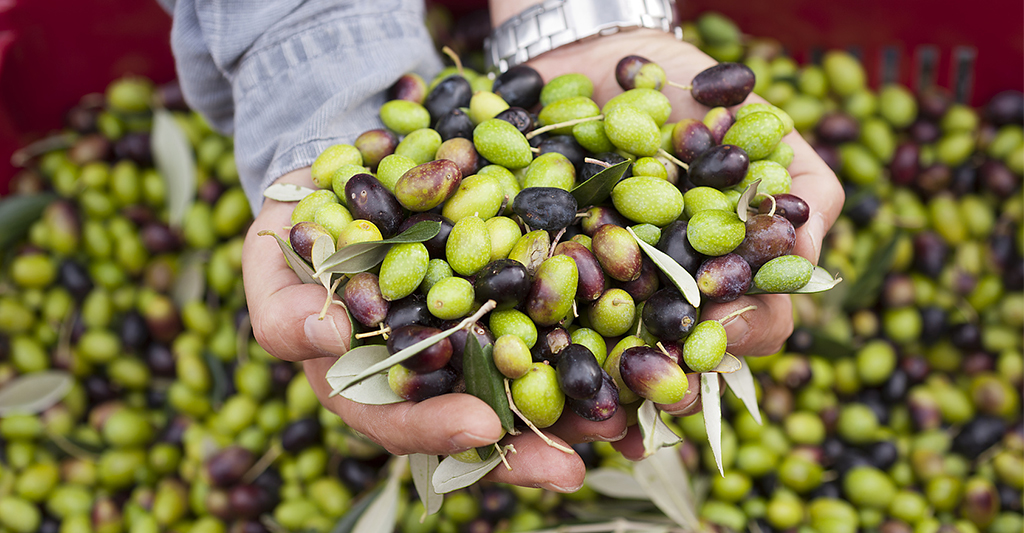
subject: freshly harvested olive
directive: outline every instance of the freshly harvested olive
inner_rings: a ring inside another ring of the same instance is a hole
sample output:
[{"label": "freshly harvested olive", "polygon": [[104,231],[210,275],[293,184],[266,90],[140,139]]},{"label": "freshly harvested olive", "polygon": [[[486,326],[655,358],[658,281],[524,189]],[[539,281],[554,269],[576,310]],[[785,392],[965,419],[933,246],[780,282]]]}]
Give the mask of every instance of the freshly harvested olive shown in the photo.
[{"label": "freshly harvested olive", "polygon": [[497,305],[496,310],[511,309],[518,306],[526,300],[530,292],[531,282],[530,276],[523,264],[518,261],[510,259],[501,259],[489,263],[479,270],[476,274],[473,285],[477,300],[481,301],[494,300]]},{"label": "freshly harvested olive", "polygon": [[705,320],[696,325],[683,343],[683,362],[691,369],[697,372],[709,372],[718,366],[725,354],[727,342],[727,338],[725,330],[721,323],[715,320]]},{"label": "freshly harvested olive", "polygon": [[631,281],[639,277],[642,261],[642,257],[639,246],[627,230],[619,226],[607,224],[598,229],[593,236],[592,248],[594,253],[606,274],[619,281]]},{"label": "freshly harvested olive", "polygon": [[711,209],[696,213],[688,222],[687,231],[687,238],[694,249],[703,254],[711,256],[724,255],[734,250],[742,241],[745,235],[745,225],[734,212],[728,211]]},{"label": "freshly harvested olive", "polygon": [[671,404],[680,401],[685,395],[688,389],[688,380],[681,367],[670,358],[655,348],[647,346],[639,346],[626,349],[619,358],[619,370],[622,380],[628,388],[639,396],[661,404]]},{"label": "freshly harvested olive", "polygon": [[350,313],[361,324],[367,327],[375,327],[386,319],[391,303],[382,296],[377,275],[367,272],[362,272],[351,277],[344,289],[343,299]]},{"label": "freshly harvested olive", "polygon": [[535,106],[539,101],[540,94],[544,86],[543,78],[535,69],[525,65],[518,65],[509,69],[496,78],[492,87],[492,91],[506,101],[510,106],[529,109]]},{"label": "freshly harvested olive", "polygon": [[755,275],[753,280],[755,285],[766,292],[777,293],[785,293],[798,290],[808,283],[815,267],[806,259],[797,255],[784,255],[769,261],[762,266]]},{"label": "freshly harvested olive", "polygon": [[435,221],[441,223],[438,234],[423,243],[426,247],[431,258],[437,258],[442,259],[446,258],[445,247],[449,235],[454,225],[451,221],[435,213],[416,213],[405,219],[399,229],[402,232],[410,228],[417,223],[423,221]]},{"label": "freshly harvested olive", "polygon": [[423,102],[423,106],[428,110],[433,123],[454,109],[469,106],[473,91],[465,77],[458,75],[451,75],[436,84],[427,95]]},{"label": "freshly harvested olive", "polygon": [[470,100],[469,109],[470,118],[474,123],[478,123],[488,119],[494,118],[500,113],[509,108],[509,105],[499,96],[488,90],[479,90],[475,92]]},{"label": "freshly harvested olive", "polygon": [[626,291],[616,288],[609,288],[598,299],[591,304],[587,310],[587,316],[593,329],[605,337],[616,337],[624,334],[631,329],[635,319],[636,305],[632,298]]},{"label": "freshly harvested olive", "polygon": [[490,260],[491,245],[487,228],[484,222],[478,216],[467,216],[455,223],[446,244],[446,254],[449,264],[454,271],[464,276],[473,275],[487,264]]},{"label": "freshly harvested olive", "polygon": [[[393,154],[398,142],[396,135],[392,131],[385,129],[373,129],[360,134],[356,139],[353,144],[359,151],[362,157],[363,165],[367,166],[372,171],[376,171],[379,163],[386,156]],[[471,135],[471,126],[469,131]]]},{"label": "freshly harvested olive", "polygon": [[643,302],[650,298],[658,289],[660,285],[659,278],[659,271],[652,261],[648,258],[644,257],[642,262],[640,275],[634,280],[627,282],[618,282],[617,286],[625,291],[632,297],[635,302]]},{"label": "freshly harvested olive", "polygon": [[380,266],[379,283],[381,293],[386,300],[392,301],[404,298],[415,292],[425,276],[429,260],[429,255],[423,243],[402,243],[392,245]]},{"label": "freshly harvested olive", "polygon": [[461,137],[446,140],[441,143],[435,155],[435,159],[440,160],[448,160],[454,163],[459,170],[462,176],[468,176],[476,173],[483,160],[476,151],[470,139]]},{"label": "freshly harvested olive", "polygon": [[539,428],[545,428],[554,424],[561,415],[565,402],[565,396],[559,387],[555,369],[550,365],[543,363],[533,363],[528,372],[521,377],[514,380],[510,388],[514,402],[524,417]]},{"label": "freshly harvested olive", "polygon": [[571,224],[575,219],[577,204],[575,199],[568,191],[553,187],[527,187],[518,193],[513,204],[513,209],[529,227],[551,231],[559,230]]},{"label": "freshly harvested olive", "polygon": [[463,174],[453,161],[446,159],[439,159],[416,166],[405,172],[395,185],[394,190],[394,196],[401,205],[412,211],[427,211],[439,205],[453,195],[461,183]]},{"label": "freshly harvested olive", "polygon": [[676,220],[683,213],[684,205],[683,195],[676,186],[663,179],[644,176],[635,176],[620,181],[612,191],[611,195],[613,204],[617,211],[629,219],[642,224],[651,224],[659,227],[664,226]]},{"label": "freshly harvested olive", "polygon": [[556,255],[545,260],[537,269],[526,303],[526,311],[538,326],[548,326],[556,324],[567,316],[571,311],[578,281],[578,272],[574,261],[571,257],[564,255]]},{"label": "freshly harvested olive", "polygon": [[417,130],[429,127],[431,123],[430,112],[419,103],[406,100],[391,100],[382,105],[380,112],[381,120],[387,128],[400,135],[407,135]]},{"label": "freshly harvested olive", "polygon": [[322,431],[320,422],[315,418],[303,418],[295,421],[288,424],[281,433],[281,443],[284,450],[290,453],[295,453],[308,448],[318,443],[321,436]]},{"label": "freshly harvested olive", "polygon": [[495,340],[492,354],[495,365],[504,376],[511,379],[516,379],[526,374],[533,363],[529,348],[522,338],[517,335],[502,335]]},{"label": "freshly harvested olive", "polygon": [[455,371],[446,366],[434,371],[425,373],[418,373],[410,370],[402,365],[393,365],[388,372],[388,379],[389,385],[393,392],[408,401],[420,401],[449,392],[457,379]]},{"label": "freshly harvested olive", "polygon": [[[431,372],[447,365],[452,355],[452,345],[447,337],[400,363],[408,369],[420,373],[426,373]],[[392,331],[387,341],[387,347],[390,354],[394,354],[434,335],[441,333],[441,329],[414,324],[401,327]]]},{"label": "freshly harvested olive", "polygon": [[304,221],[294,225],[289,232],[289,241],[294,251],[307,262],[312,262],[311,256],[313,245],[317,238],[324,235],[331,236],[324,227],[311,221]]},{"label": "freshly harvested olive", "polygon": [[470,117],[461,108],[455,108],[439,118],[434,126],[441,138],[443,142],[454,138],[459,138],[472,139],[474,125]]},{"label": "freshly harvested olive", "polygon": [[588,302],[596,300],[604,290],[606,280],[599,262],[592,252],[580,243],[572,241],[563,241],[556,246],[554,251],[555,255],[567,255],[573,258],[576,264],[579,275],[576,297]]},{"label": "freshly harvested olive", "polygon": [[730,253],[723,256],[710,258],[704,262],[698,270],[695,277],[701,293],[713,301],[720,303],[733,301],[750,289],[752,281],[751,267],[742,257],[735,253]]},{"label": "freshly harvested olive", "polygon": [[601,368],[601,386],[593,396],[585,399],[577,399],[569,398],[566,402],[570,409],[579,416],[588,420],[598,422],[610,419],[617,410],[619,402],[619,392],[613,378]]},{"label": "freshly harvested olive", "polygon": [[534,362],[546,362],[556,366],[559,361],[561,351],[572,342],[570,334],[563,327],[553,327],[539,333],[538,341],[531,349],[531,356]]},{"label": "freshly harvested olive", "polygon": [[630,90],[638,87],[659,90],[666,84],[666,73],[658,64],[640,56],[630,55],[622,58],[617,64],[615,70],[616,80],[623,90]]},{"label": "freshly harvested olive", "polygon": [[691,93],[694,99],[700,103],[709,107],[730,107],[742,103],[753,89],[755,82],[754,72],[746,65],[739,63],[721,63],[705,70],[696,75],[693,80]]},{"label": "freshly harvested olive", "polygon": [[212,485],[216,487],[227,487],[237,483],[255,462],[256,458],[252,452],[239,446],[229,446],[211,455],[205,462],[205,472]]},{"label": "freshly harvested olive", "polygon": [[638,156],[651,156],[656,155],[661,144],[661,138],[658,124],[645,112],[631,105],[623,104],[616,106],[606,113],[604,121],[606,135],[613,145],[620,149]]},{"label": "freshly harvested olive", "polygon": [[409,73],[403,75],[390,86],[387,92],[387,96],[388,100],[406,100],[421,104],[426,96],[427,92],[427,85],[421,76],[415,73]]},{"label": "freshly harvested olive", "polygon": [[571,344],[561,351],[556,371],[559,386],[568,398],[583,399],[592,397],[601,388],[602,378],[602,370],[593,354],[588,348],[579,344]]},{"label": "freshly harvested olive", "polygon": [[675,124],[672,131],[672,144],[675,155],[683,162],[689,164],[706,151],[717,144],[711,130],[702,122],[695,119],[683,119]]},{"label": "freshly harvested olive", "polygon": [[745,224],[745,237],[733,252],[743,258],[749,265],[751,270],[755,271],[771,259],[790,253],[795,245],[796,239],[795,231],[792,224],[787,219],[780,216],[759,214],[748,218]]},{"label": "freshly harvested olive", "polygon": [[554,135],[541,142],[538,147],[540,155],[554,152],[559,153],[567,158],[572,164],[577,171],[582,168],[587,152],[576,140],[572,135]]},{"label": "freshly harvested olive", "polygon": [[723,138],[723,144],[737,146],[743,149],[752,161],[762,159],[770,155],[781,140],[785,133],[785,124],[774,113],[766,112],[755,112],[737,120]]},{"label": "freshly harvested olive", "polygon": [[430,128],[420,128],[409,133],[401,140],[395,150],[395,154],[404,156],[412,160],[417,164],[421,164],[435,159],[436,153],[443,141],[438,133],[434,130]]},{"label": "freshly harvested olive", "polygon": [[690,243],[687,235],[688,225],[687,221],[674,221],[663,229],[657,248],[668,255],[690,273],[694,275],[706,257],[696,250]]},{"label": "freshly harvested olive", "polygon": [[[578,182],[584,182],[605,169],[605,166],[594,163],[585,162],[579,173]],[[612,151],[608,151],[594,154],[591,159],[599,160],[609,165],[613,165],[627,160],[626,158],[617,153]],[[632,165],[628,165],[626,170],[622,177],[624,179],[632,176]]]},{"label": "freshly harvested olive", "polygon": [[722,144],[708,149],[692,162],[687,174],[690,182],[697,186],[705,186],[723,189],[739,184],[747,174],[750,158],[744,150],[736,145]]},{"label": "freshly harvested olive", "polygon": [[465,278],[454,276],[449,276],[438,281],[432,286],[427,295],[428,306],[433,315],[442,319],[451,320],[463,317],[471,311],[474,301],[474,292],[472,283]]},{"label": "freshly harvested olive", "polygon": [[583,96],[588,97],[592,96],[594,88],[593,84],[587,76],[577,73],[570,73],[558,76],[549,81],[542,90],[540,96],[540,102],[542,106],[546,106],[556,101],[566,98],[577,96]]},{"label": "freshly harvested olive", "polygon": [[522,189],[552,187],[569,191],[575,182],[575,168],[566,156],[556,152],[549,152],[536,157],[527,168],[525,178],[522,183]]},{"label": "freshly harvested olive", "polygon": [[734,115],[728,108],[722,107],[714,107],[707,112],[702,121],[708,128],[712,135],[714,141],[713,145],[721,143],[726,132],[732,125],[735,121]]},{"label": "freshly harvested olive", "polygon": [[509,253],[508,258],[519,262],[524,265],[530,275],[534,274],[539,266],[547,257],[550,251],[550,236],[548,232],[543,230],[534,230],[522,236],[515,244]]},{"label": "freshly harvested olive", "polygon": [[[772,195],[775,200],[775,215],[783,217],[789,221],[794,229],[798,228],[808,220],[809,216],[809,206],[804,200],[797,196],[786,193],[780,194]],[[766,214],[771,211],[773,204],[769,199],[760,203],[759,210],[759,214]]]},{"label": "freshly harvested olive", "polygon": [[696,323],[698,316],[698,310],[687,301],[679,291],[672,287],[658,290],[646,302],[643,309],[642,316],[644,327],[657,338],[663,341],[678,341],[689,335]]},{"label": "freshly harvested olive", "polygon": [[505,121],[511,124],[524,135],[534,129],[534,120],[531,114],[526,110],[520,107],[509,107],[509,108],[497,114],[493,118]]},{"label": "freshly harvested olive", "polygon": [[474,145],[479,153],[488,160],[509,169],[523,168],[529,165],[533,158],[529,143],[523,134],[513,125],[503,120],[497,119],[491,119],[478,124],[473,132],[473,139]]},{"label": "freshly harvested olive", "polygon": [[382,236],[389,237],[397,233],[403,218],[403,211],[402,206],[392,193],[383,186],[380,181],[368,174],[357,174],[346,183],[345,192],[348,206],[354,218],[367,220],[373,223],[381,232]]},{"label": "freshly harvested olive", "polygon": [[600,227],[606,224],[611,224],[616,226],[625,227],[629,225],[629,221],[613,208],[605,206],[596,206],[588,209],[582,218],[581,228],[586,235],[592,237]]},{"label": "freshly harvested olive", "polygon": [[602,108],[602,113],[607,117],[610,112],[620,105],[625,105],[633,107],[651,117],[659,128],[667,121],[671,112],[671,105],[667,96],[657,90],[645,88],[636,88],[624,92],[608,100]]}]

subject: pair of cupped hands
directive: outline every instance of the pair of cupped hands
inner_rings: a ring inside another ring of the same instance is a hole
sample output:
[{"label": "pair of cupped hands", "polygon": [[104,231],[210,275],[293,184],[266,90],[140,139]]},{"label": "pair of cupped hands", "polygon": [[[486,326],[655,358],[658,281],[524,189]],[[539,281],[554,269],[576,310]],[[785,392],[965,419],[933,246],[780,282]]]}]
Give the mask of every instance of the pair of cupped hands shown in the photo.
[{"label": "pair of cupped hands", "polygon": [[[445,455],[498,442],[514,445],[517,453],[507,456],[511,470],[496,468],[488,475],[490,480],[569,493],[582,487],[586,470],[581,458],[553,448],[530,431],[504,437],[499,419],[486,403],[469,394],[447,394],[419,402],[406,402],[382,406],[358,404],[338,396],[328,397],[332,390],[324,377],[328,369],[348,350],[352,327],[345,312],[334,306],[323,321],[318,319],[325,298],[324,286],[302,283],[285,262],[276,241],[256,234],[264,229],[280,233],[289,225],[294,204],[266,200],[245,238],[243,257],[243,277],[255,338],[268,352],[285,361],[301,361],[308,380],[324,406],[342,418],[346,423],[396,455],[419,453]],[[593,99],[600,105],[622,91],[615,80],[614,69],[621,56],[636,54],[662,65],[670,80],[685,84],[715,61],[691,45],[665,33],[649,30],[634,30],[571,45],[544,54],[529,63],[547,80],[571,72],[586,74],[595,85]],[[793,131],[784,140],[793,147],[795,155],[789,170],[792,176],[792,193],[804,199],[810,207],[809,221],[797,230],[795,253],[817,263],[823,238],[842,208],[844,193],[835,175],[800,135]],[[739,356],[760,356],[778,352],[792,331],[793,321],[789,295],[756,295],[721,304],[704,303],[700,319],[720,319],[746,306],[757,306],[725,323],[729,352]],[[643,449],[637,425],[627,427],[626,413],[621,408],[610,420],[592,423],[566,410],[558,422],[544,431],[555,441],[568,444],[608,440],[622,455],[635,460],[642,457]],[[663,90],[672,103],[671,122],[686,118],[702,118],[708,109],[694,101],[688,91],[670,87]],[[664,411],[680,417],[701,411],[698,379],[692,374],[686,396],[675,404],[658,406]],[[313,187],[309,167],[284,174],[277,182]],[[748,102],[763,100],[752,94]]]}]

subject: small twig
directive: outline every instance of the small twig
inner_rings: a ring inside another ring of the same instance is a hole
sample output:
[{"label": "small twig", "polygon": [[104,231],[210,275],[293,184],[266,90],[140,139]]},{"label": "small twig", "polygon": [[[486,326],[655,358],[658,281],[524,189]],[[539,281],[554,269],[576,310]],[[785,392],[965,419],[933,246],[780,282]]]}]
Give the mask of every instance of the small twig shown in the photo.
[{"label": "small twig", "polygon": [[567,228],[562,228],[555,236],[553,240],[550,245],[548,256],[550,259],[555,253],[555,249],[560,239],[564,234]]},{"label": "small twig", "polygon": [[572,304],[572,311],[574,319],[579,317],[578,309],[576,299],[573,299]]},{"label": "small twig", "polygon": [[[317,319],[323,321],[331,304],[336,302],[333,298],[338,287],[344,278],[344,276],[341,276],[335,281],[331,287],[327,288],[328,292],[326,300]],[[338,302],[344,309],[344,304],[340,302]]]},{"label": "small twig", "polygon": [[68,439],[64,436],[48,430],[47,435],[54,444],[60,449],[71,456],[84,461],[95,463],[99,460],[99,456],[84,449]]},{"label": "small twig", "polygon": [[585,163],[595,164],[604,168],[609,168],[613,165],[609,163],[602,160],[597,159],[588,157],[585,157],[584,160]]},{"label": "small twig", "polygon": [[673,155],[661,148],[658,149],[658,154],[664,157],[673,163],[682,168],[688,170],[689,166],[688,164],[683,162],[677,158]]},{"label": "small twig", "polygon": [[243,475],[242,480],[243,484],[250,484],[270,466],[284,451],[281,445],[278,443],[271,446],[259,460]]},{"label": "small twig", "polygon": [[680,89],[690,91],[688,90],[692,90],[692,85],[686,85],[666,80],[666,85]]},{"label": "small twig", "polygon": [[31,159],[38,156],[52,151],[65,149],[71,147],[78,136],[72,133],[64,133],[42,139],[26,146],[14,152],[11,156],[10,161],[12,166],[21,168],[26,166]]},{"label": "small twig", "polygon": [[531,146],[530,149],[531,152],[535,154],[539,154],[541,152],[540,148]]},{"label": "small twig", "polygon": [[766,195],[771,201],[772,205],[770,210],[768,214],[770,217],[774,215],[777,208],[777,201],[773,195]]},{"label": "small twig", "polygon": [[530,132],[525,135],[526,139],[529,140],[536,136],[549,131],[582,123],[603,120],[604,116],[599,114],[599,115],[566,121],[564,122],[547,125],[536,129]]},{"label": "small twig", "polygon": [[525,422],[529,428],[541,438],[545,443],[554,448],[569,454],[575,454],[575,452],[572,448],[561,445],[555,442],[548,437],[518,410],[513,400],[509,385],[510,380],[506,378],[503,380],[508,402],[511,410]]},{"label": "small twig", "polygon": [[355,335],[355,339],[360,339],[372,337],[377,336],[385,336],[391,332],[391,328],[387,326],[382,322],[379,329],[368,332],[359,333]]},{"label": "small twig", "polygon": [[667,350],[659,340],[656,344],[656,345],[663,354],[667,356],[672,357]]},{"label": "small twig", "polygon": [[[508,471],[512,471],[512,468],[507,461],[505,451],[495,442],[494,446],[502,462]],[[513,445],[508,445],[508,447],[512,453],[517,453],[517,452]]]},{"label": "small twig", "polygon": [[455,65],[460,76],[464,76],[464,72],[461,60],[457,54],[448,46],[444,46],[442,49],[442,52],[450,57],[453,61]]}]

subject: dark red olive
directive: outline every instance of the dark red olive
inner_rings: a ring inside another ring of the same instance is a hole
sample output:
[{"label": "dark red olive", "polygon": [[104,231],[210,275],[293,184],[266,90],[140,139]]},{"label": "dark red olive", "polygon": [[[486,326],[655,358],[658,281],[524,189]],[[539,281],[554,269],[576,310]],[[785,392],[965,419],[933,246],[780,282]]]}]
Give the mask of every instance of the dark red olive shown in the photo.
[{"label": "dark red olive", "polygon": [[795,229],[803,225],[809,219],[809,206],[803,199],[793,194],[784,193],[782,194],[772,195],[775,200],[774,204],[771,200],[762,201],[759,207],[759,214],[768,214],[774,205],[775,215],[783,217],[789,221]]},{"label": "dark red olive", "polygon": [[521,133],[525,134],[534,129],[534,118],[527,110],[520,107],[513,106],[508,108],[497,114],[494,118],[508,122],[517,128]]},{"label": "dark red olive", "polygon": [[255,462],[256,458],[252,452],[240,446],[229,446],[215,453],[205,461],[206,472],[211,484],[216,487],[227,487],[237,483]]},{"label": "dark red olive", "polygon": [[583,399],[592,397],[601,388],[601,374],[602,370],[590,349],[580,344],[570,344],[561,351],[556,369],[556,375],[560,389],[570,398]]},{"label": "dark red olive", "polygon": [[370,221],[380,230],[382,235],[386,238],[397,234],[404,216],[404,210],[396,198],[383,184],[370,174],[356,174],[346,183],[345,192],[349,209],[354,219],[362,219]]},{"label": "dark red olive", "polygon": [[532,282],[524,265],[518,261],[507,259],[500,259],[485,265],[475,276],[474,284],[475,298],[479,301],[495,300],[498,310],[515,308],[527,299]]},{"label": "dark red olive", "polygon": [[575,197],[568,191],[554,187],[528,187],[517,194],[513,203],[513,210],[530,228],[551,231],[560,230],[575,222],[577,205]]},{"label": "dark red olive", "polygon": [[566,255],[574,259],[578,273],[578,281],[576,297],[588,302],[596,300],[604,293],[606,278],[599,262],[592,252],[583,245],[574,241],[562,241],[555,248],[555,255]]},{"label": "dark red olive", "polygon": [[709,107],[729,107],[742,103],[751,92],[755,84],[755,74],[749,67],[740,63],[721,63],[704,70],[693,78],[691,91],[693,98],[700,103]]},{"label": "dark red olive", "polygon": [[685,338],[697,323],[697,309],[689,303],[681,293],[672,286],[658,291],[645,303],[642,314],[643,324],[651,334],[663,341],[675,341]]},{"label": "dark red olive", "polygon": [[539,103],[540,93],[544,85],[544,81],[541,75],[533,68],[525,65],[516,65],[497,77],[492,86],[492,91],[501,97],[512,107],[520,107],[526,109],[532,108]]},{"label": "dark red olive", "polygon": [[746,175],[749,164],[749,156],[743,149],[736,146],[726,144],[711,147],[705,151],[690,164],[687,175],[692,185],[713,187],[722,190],[733,186],[741,182]]},{"label": "dark red olive", "polygon": [[319,441],[321,436],[321,426],[319,422],[316,418],[304,418],[289,423],[284,429],[281,434],[281,443],[284,450],[291,453],[295,453],[305,449]]},{"label": "dark red olive", "polygon": [[[409,369],[419,373],[426,373],[431,372],[447,365],[452,355],[452,346],[449,338],[445,338],[403,361],[400,364]],[[392,331],[387,341],[387,347],[390,354],[394,354],[430,337],[441,333],[441,329],[418,325],[408,325]]]},{"label": "dark red olive", "polygon": [[602,369],[601,374],[601,385],[597,392],[589,398],[580,400],[567,398],[567,404],[574,413],[585,419],[598,422],[610,419],[618,409],[618,389],[610,375]]}]

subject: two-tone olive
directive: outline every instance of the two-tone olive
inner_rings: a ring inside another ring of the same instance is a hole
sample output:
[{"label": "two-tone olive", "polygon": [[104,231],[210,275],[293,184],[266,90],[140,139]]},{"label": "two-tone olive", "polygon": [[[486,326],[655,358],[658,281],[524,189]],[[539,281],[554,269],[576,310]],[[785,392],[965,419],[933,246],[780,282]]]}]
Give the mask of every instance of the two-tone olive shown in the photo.
[{"label": "two-tone olive", "polygon": [[518,261],[510,259],[501,259],[489,263],[477,272],[474,281],[474,290],[478,301],[494,300],[497,304],[497,310],[510,309],[516,307],[526,300],[529,294],[531,285],[531,279],[524,265]]}]

